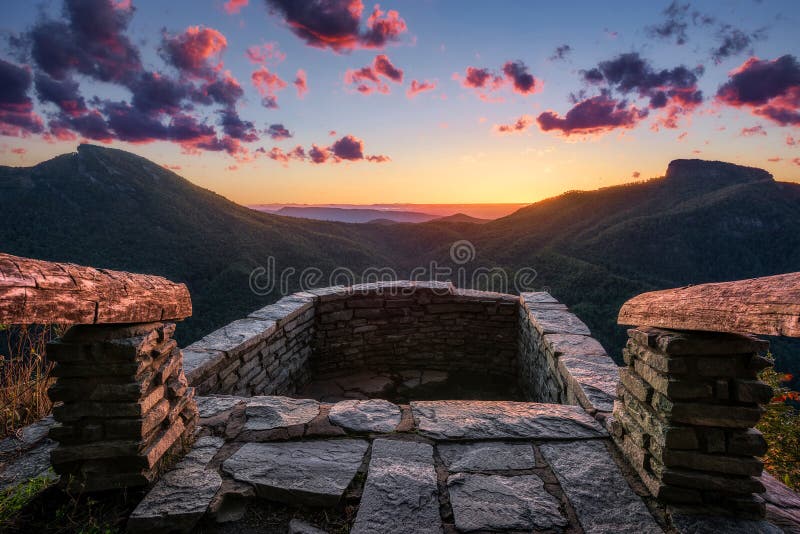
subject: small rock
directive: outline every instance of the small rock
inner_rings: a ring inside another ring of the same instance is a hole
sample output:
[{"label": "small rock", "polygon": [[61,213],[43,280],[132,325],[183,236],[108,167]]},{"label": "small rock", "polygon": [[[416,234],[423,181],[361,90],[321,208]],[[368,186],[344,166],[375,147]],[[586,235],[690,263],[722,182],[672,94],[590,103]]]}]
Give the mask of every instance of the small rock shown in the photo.
[{"label": "small rock", "polygon": [[217,523],[223,523],[237,521],[243,518],[246,512],[248,498],[249,499],[255,496],[254,488],[250,485],[239,481],[226,479],[224,480],[220,489],[210,505],[209,510],[214,516]]},{"label": "small rock", "polygon": [[331,422],[344,428],[356,432],[391,432],[395,430],[401,421],[401,411],[397,406],[385,400],[375,399],[371,400],[350,400],[339,402],[332,407],[329,416]]},{"label": "small rock", "polygon": [[425,370],[422,374],[420,380],[420,384],[424,385],[442,383],[447,382],[449,376],[447,372],[441,371],[429,370]]}]

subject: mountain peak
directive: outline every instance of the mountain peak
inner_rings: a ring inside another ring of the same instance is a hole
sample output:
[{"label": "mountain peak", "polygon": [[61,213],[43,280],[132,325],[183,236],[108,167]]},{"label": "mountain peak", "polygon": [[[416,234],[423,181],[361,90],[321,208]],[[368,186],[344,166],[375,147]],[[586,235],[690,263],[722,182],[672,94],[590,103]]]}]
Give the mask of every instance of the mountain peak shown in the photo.
[{"label": "mountain peak", "polygon": [[665,177],[668,183],[700,185],[716,187],[721,187],[738,184],[752,183],[764,181],[774,181],[773,176],[768,172],[759,168],[743,166],[725,162],[694,159],[676,159],[669,163]]}]

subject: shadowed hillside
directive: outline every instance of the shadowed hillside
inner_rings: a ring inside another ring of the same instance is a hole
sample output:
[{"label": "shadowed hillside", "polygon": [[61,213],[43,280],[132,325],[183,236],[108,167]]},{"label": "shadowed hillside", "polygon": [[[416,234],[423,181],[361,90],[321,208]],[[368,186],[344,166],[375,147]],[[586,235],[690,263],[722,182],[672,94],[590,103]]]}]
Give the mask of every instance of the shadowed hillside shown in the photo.
[{"label": "shadowed hillside", "polygon": [[[395,268],[400,277],[433,260],[455,268],[448,254],[453,241],[465,238],[474,244],[477,256],[466,267],[500,267],[510,272],[525,266],[537,270],[536,289],[547,289],[572,307],[616,358],[624,337],[614,318],[624,300],[644,291],[681,285],[746,278],[800,270],[800,185],[776,182],[765,171],[718,162],[675,160],[662,179],[586,192],[571,192],[533,204],[503,218],[480,225],[460,218],[416,224],[346,224],[281,217],[244,208],[140,157],[119,150],[81,145],[77,153],[63,155],[30,168],[0,167],[0,250],[23,256],[157,274],[188,283],[195,305],[195,316],[179,327],[179,339],[185,343],[278,297],[277,291],[262,297],[249,291],[248,275],[273,255],[279,270],[290,265],[297,270],[288,289],[296,289],[299,271],[312,265],[327,274],[338,265],[360,272],[368,266]],[[782,368],[789,368],[791,347],[782,357]]]},{"label": "shadowed hillside", "polygon": [[387,262],[375,248],[360,242],[347,225],[294,219],[262,213],[237,205],[214,193],[194,185],[176,174],[148,160],[120,150],[81,145],[76,153],[63,155],[30,168],[0,167],[0,250],[14,254],[48,260],[69,261],[93,266],[157,274],[188,284],[194,302],[196,314],[180,328],[181,340],[186,342],[278,297],[256,297],[249,289],[248,277],[254,266],[265,265],[269,256],[279,258],[282,265],[292,265],[300,269],[311,265],[328,270],[343,263],[362,268],[374,261]]}]

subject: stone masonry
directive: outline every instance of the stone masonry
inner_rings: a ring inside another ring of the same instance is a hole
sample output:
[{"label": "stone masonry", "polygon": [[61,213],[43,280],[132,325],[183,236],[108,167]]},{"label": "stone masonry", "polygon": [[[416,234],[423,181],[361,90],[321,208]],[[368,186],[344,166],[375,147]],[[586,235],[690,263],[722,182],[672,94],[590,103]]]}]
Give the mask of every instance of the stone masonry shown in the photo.
[{"label": "stone masonry", "polygon": [[623,352],[627,367],[621,370],[621,381],[610,427],[615,440],[652,494],[664,503],[670,503],[679,509],[712,510],[744,516],[762,517],[764,513],[764,502],[754,495],[765,490],[760,480],[763,464],[757,457],[765,453],[767,445],[761,434],[754,428],[764,410],[759,406],[768,403],[772,394],[772,388],[756,379],[758,372],[770,363],[757,353],[767,350],[768,343],[751,336],[677,331],[640,327],[629,330],[629,341]]},{"label": "stone masonry", "polygon": [[618,379],[618,367],[605,351],[598,341],[591,337],[588,327],[562,304],[545,292],[524,293],[520,296],[518,348],[519,369],[518,373],[520,386],[528,399],[538,402],[579,405],[599,419],[603,419],[612,411]]},{"label": "stone masonry", "polygon": [[317,306],[315,348],[312,366],[314,375],[323,375],[356,369],[391,371],[410,369],[427,369],[445,371],[468,371],[513,378],[516,366],[517,310],[519,297],[505,294],[457,289],[448,284],[387,285],[367,285],[350,291],[321,293]]},{"label": "stone masonry", "polygon": [[53,373],[57,380],[48,393],[54,402],[53,415],[57,422],[49,431],[49,436],[60,444],[51,453],[51,463],[63,482],[90,491],[145,485],[156,478],[163,459],[171,452],[179,452],[192,437],[198,417],[193,388],[189,387],[183,372],[181,351],[172,337],[175,324],[158,322],[132,325],[77,325],[68,330],[63,337],[50,343],[47,348],[48,357],[57,363]]},{"label": "stone masonry", "polygon": [[575,404],[602,418],[611,412],[618,378],[617,366],[578,318],[547,293],[525,293],[520,296],[455,288],[449,283],[402,281],[316,289],[292,294],[210,334],[183,349],[186,375],[199,394],[268,395],[298,394],[313,381],[362,372],[401,373],[414,371],[479,373],[521,389],[530,401]]},{"label": "stone masonry", "polygon": [[196,387],[199,394],[220,393],[246,396],[255,395],[281,395],[295,392],[310,380],[310,362],[314,331],[314,311],[315,295],[300,292],[283,298],[277,302],[254,312],[246,318],[237,320],[211,333],[200,340],[183,349],[185,371],[190,383]]}]

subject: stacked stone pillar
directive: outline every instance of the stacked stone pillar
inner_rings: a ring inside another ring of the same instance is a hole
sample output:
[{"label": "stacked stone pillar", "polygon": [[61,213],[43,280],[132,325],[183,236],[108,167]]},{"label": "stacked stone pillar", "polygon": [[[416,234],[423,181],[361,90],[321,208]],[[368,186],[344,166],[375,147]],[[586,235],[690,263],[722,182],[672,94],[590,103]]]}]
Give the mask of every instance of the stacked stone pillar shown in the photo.
[{"label": "stacked stone pillar", "polygon": [[766,351],[768,343],[755,337],[732,334],[679,331],[640,327],[628,331],[629,339],[623,353],[626,366],[620,370],[620,383],[610,428],[615,440],[651,492],[659,501],[688,510],[721,512],[744,517],[762,517],[765,507],[755,495],[765,490],[759,479],[763,466],[759,457],[766,452],[766,443],[760,432],[753,428],[763,413],[761,405],[770,402],[771,387],[757,380],[757,373],[771,363],[758,354]]},{"label": "stacked stone pillar", "polygon": [[50,343],[47,348],[47,357],[57,363],[52,374],[58,379],[48,392],[54,404],[53,415],[58,423],[50,430],[50,436],[60,444],[51,454],[51,463],[63,482],[88,492],[143,485],[153,481],[165,460],[182,452],[192,435],[198,418],[193,388],[189,388],[183,372],[181,352],[172,336],[175,324],[156,322],[129,325],[77,325],[69,329],[63,337]]}]

